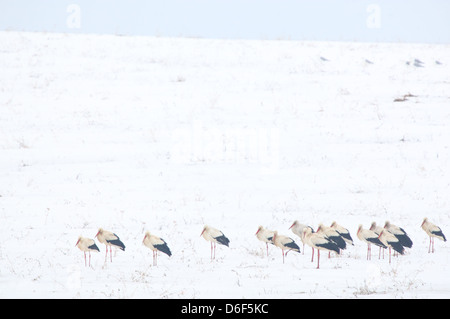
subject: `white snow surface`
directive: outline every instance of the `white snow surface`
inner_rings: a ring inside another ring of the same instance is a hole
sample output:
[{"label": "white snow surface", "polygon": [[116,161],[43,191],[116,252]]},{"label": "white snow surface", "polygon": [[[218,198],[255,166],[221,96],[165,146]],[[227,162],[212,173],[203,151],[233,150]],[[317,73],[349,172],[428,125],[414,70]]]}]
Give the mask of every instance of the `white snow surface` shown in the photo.
[{"label": "white snow surface", "polygon": [[[450,244],[435,240],[435,254],[428,254],[428,237],[419,225],[426,216],[450,235],[450,45],[394,43],[361,43],[227,40],[7,32],[0,32],[0,298],[415,298],[450,298]],[[281,250],[271,245],[267,258],[265,244],[257,240],[255,233],[259,224],[295,239],[303,251],[301,240],[289,230],[294,219],[314,227],[336,221],[350,230],[355,243],[340,256],[321,254],[320,270],[312,260],[310,247],[303,253],[289,252],[283,265]],[[386,220],[405,228],[415,244],[404,256],[378,259],[378,249],[372,248],[372,261],[366,261],[367,246],[355,237],[359,223],[368,228],[373,220],[382,226]],[[105,247],[97,241],[101,253],[92,253],[91,267],[85,267],[83,254],[75,245],[79,235],[93,239],[99,227],[115,232],[126,245],[126,250],[113,252],[113,261],[105,261]],[[230,239],[230,247],[217,246],[216,260],[210,261],[210,244],[199,236],[205,223],[219,229]],[[174,255],[159,254],[157,267],[152,265],[152,252],[141,243],[146,230],[165,239]]]}]

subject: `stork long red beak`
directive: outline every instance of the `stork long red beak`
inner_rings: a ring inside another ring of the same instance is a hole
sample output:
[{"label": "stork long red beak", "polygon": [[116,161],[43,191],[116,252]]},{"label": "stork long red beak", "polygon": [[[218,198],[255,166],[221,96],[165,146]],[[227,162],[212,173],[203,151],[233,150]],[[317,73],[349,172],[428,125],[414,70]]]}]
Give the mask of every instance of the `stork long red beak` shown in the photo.
[{"label": "stork long red beak", "polygon": [[294,223],[288,228],[290,229],[296,224]]},{"label": "stork long red beak", "polygon": [[256,235],[259,233],[260,229],[259,228],[255,234]]},{"label": "stork long red beak", "polygon": [[77,246],[80,240],[79,238],[75,246],[76,247]]}]

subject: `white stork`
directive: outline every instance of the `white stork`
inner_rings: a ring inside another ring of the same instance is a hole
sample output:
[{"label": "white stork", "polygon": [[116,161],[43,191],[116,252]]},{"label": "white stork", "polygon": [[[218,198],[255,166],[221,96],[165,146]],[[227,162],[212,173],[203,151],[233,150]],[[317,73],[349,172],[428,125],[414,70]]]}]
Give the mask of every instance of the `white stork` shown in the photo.
[{"label": "white stork", "polygon": [[338,232],[347,244],[354,245],[354,243],[349,231],[349,230],[340,225],[335,222],[334,220],[330,226]]},{"label": "white stork", "polygon": [[125,246],[118,236],[115,234],[109,231],[107,231],[101,228],[99,228],[98,232],[95,236],[99,241],[101,243],[105,244],[106,248],[105,262],[107,259],[108,248],[109,246],[110,255],[111,263],[112,261],[112,246],[113,246],[120,249],[124,251],[125,250]]},{"label": "white stork", "polygon": [[[284,258],[287,253],[292,250],[300,253],[300,249],[299,247],[292,238],[283,235],[279,235],[277,231],[275,231],[272,240],[275,246],[279,247],[282,251],[283,261],[284,264]],[[287,249],[286,253],[283,252]]]},{"label": "white stork", "polygon": [[426,232],[430,239],[428,253],[430,253],[430,249],[431,247],[431,252],[434,253],[434,239],[435,237],[446,242],[446,238],[441,229],[441,228],[434,224],[429,221],[428,218],[424,218],[424,219],[421,225],[421,228]]},{"label": "white stork", "polygon": [[[318,233],[322,233],[338,246],[338,248],[342,250],[347,248],[346,247],[346,243],[340,234],[334,229],[326,226],[321,223],[318,228],[316,232]],[[330,252],[329,250],[329,258],[330,256],[331,250]]]},{"label": "white stork", "polygon": [[172,254],[166,242],[161,238],[155,235],[151,234],[147,231],[143,240],[143,244],[147,247],[153,251],[153,266],[157,265],[157,257],[158,251],[160,251],[166,254],[170,257]]},{"label": "white stork", "polygon": [[100,251],[95,242],[93,239],[85,238],[81,236],[80,236],[75,246],[79,248],[80,250],[84,252],[85,266],[87,266],[86,263],[86,252],[89,252],[89,265],[90,267],[91,255],[90,251],[95,251],[99,252]]},{"label": "white stork", "polygon": [[[372,222],[370,228],[368,229],[374,232],[379,236],[381,232],[383,229],[383,227],[377,226],[376,222]],[[379,259],[381,258],[381,254],[382,248],[383,247],[379,246]],[[384,249],[383,251],[383,260],[384,258]]]},{"label": "white stork", "polygon": [[316,232],[317,233],[313,233],[311,229],[307,227],[303,231],[305,240],[308,245],[317,250],[318,259],[317,264],[317,269],[319,269],[320,263],[320,250],[324,250],[329,252],[334,251],[338,254],[340,253],[339,247],[337,246],[335,242],[331,241],[325,234]]},{"label": "white stork", "polygon": [[[201,236],[203,236],[203,238],[211,243],[211,260],[215,259],[216,242],[217,243],[229,247],[229,244],[230,240],[225,236],[223,232],[207,225],[205,225],[200,235]],[[214,259],[213,256],[213,250],[214,252]]]},{"label": "white stork", "polygon": [[[297,220],[295,220],[289,229],[291,229],[294,234],[298,236],[301,240],[303,244],[303,253],[304,255],[305,240],[303,236],[303,230],[305,227],[309,227],[314,232],[312,227],[301,223]],[[314,251],[313,252],[314,254]]]},{"label": "white stork", "polygon": [[386,221],[385,224],[384,229],[391,233],[396,237],[397,237],[400,242],[404,247],[411,248],[413,244],[412,240],[410,238],[407,234],[402,228],[392,224],[388,221]]},{"label": "white stork", "polygon": [[380,247],[381,248],[387,248],[380,240],[378,237],[380,236],[374,232],[368,229],[363,229],[363,225],[359,225],[357,233],[357,237],[362,241],[366,243],[367,243],[368,247],[367,254],[367,260],[371,260],[371,244],[373,244]]},{"label": "white stork", "polygon": [[379,237],[380,241],[386,246],[389,247],[389,263],[391,263],[391,247],[396,252],[402,255],[404,254],[404,248],[401,243],[399,239],[391,233],[384,229],[380,233]]},{"label": "white stork", "polygon": [[255,235],[256,235],[259,240],[266,243],[267,257],[268,255],[268,245],[269,243],[273,244],[272,238],[273,240],[274,231],[272,231],[263,227],[264,226],[259,226],[257,231]]}]

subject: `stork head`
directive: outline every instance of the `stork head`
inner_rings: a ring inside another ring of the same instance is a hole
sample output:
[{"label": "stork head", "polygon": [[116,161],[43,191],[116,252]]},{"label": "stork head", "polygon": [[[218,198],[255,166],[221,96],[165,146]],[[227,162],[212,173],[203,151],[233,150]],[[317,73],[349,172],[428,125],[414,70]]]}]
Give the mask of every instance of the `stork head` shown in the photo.
[{"label": "stork head", "polygon": [[288,228],[290,229],[294,226],[298,224],[298,222],[296,219],[291,226]]},{"label": "stork head", "polygon": [[146,238],[150,236],[150,233],[147,231],[145,234],[144,239],[143,237],[143,242],[144,242]]},{"label": "stork head", "polygon": [[208,227],[209,226],[205,225],[200,235],[201,237],[204,233],[208,228]]},{"label": "stork head", "polygon": [[259,226],[257,232],[254,234],[257,235],[263,228],[263,226]]},{"label": "stork head", "polygon": [[428,223],[428,218],[425,217],[421,225],[422,227],[427,221]]},{"label": "stork head", "polygon": [[76,243],[75,247],[78,245],[82,238],[80,235]]},{"label": "stork head", "polygon": [[368,229],[373,230],[376,228],[376,222],[372,222],[370,228]]},{"label": "stork head", "polygon": [[100,236],[103,232],[103,229],[101,228],[100,227],[96,235],[94,236],[97,237],[100,233]]},{"label": "stork head", "polygon": [[360,224],[358,227],[357,234],[361,231],[363,226]]}]

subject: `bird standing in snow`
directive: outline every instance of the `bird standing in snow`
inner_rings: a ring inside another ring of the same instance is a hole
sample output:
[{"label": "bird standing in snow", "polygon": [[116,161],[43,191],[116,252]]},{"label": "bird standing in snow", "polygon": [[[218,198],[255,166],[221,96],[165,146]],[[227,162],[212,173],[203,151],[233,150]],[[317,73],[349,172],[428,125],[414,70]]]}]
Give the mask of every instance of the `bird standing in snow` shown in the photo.
[{"label": "bird standing in snow", "polygon": [[[279,235],[277,231],[275,231],[272,240],[275,246],[281,248],[283,257],[283,264],[284,262],[284,258],[287,253],[292,250],[300,253],[300,249],[293,239],[283,235]],[[287,249],[286,253],[283,252]]]},{"label": "bird standing in snow", "polygon": [[81,236],[80,236],[75,246],[79,248],[80,250],[84,252],[85,265],[86,267],[86,252],[89,252],[89,265],[90,267],[91,255],[90,251],[95,251],[99,252],[100,251],[95,242],[93,239],[85,238]]},{"label": "bird standing in snow", "polygon": [[[379,236],[383,228],[377,225],[376,222],[372,222],[370,228],[368,229],[374,232]],[[382,248],[383,247],[379,246],[379,259],[381,258],[381,254]],[[384,249],[383,251],[383,260],[384,258]]]},{"label": "bird standing in snow", "polygon": [[396,252],[402,255],[404,254],[404,248],[401,243],[399,239],[396,236],[384,229],[380,232],[379,238],[382,243],[389,248],[389,263],[391,263],[391,247]]},{"label": "bird standing in snow", "polygon": [[311,228],[312,231],[313,229],[312,227],[301,223],[297,220],[295,220],[291,226],[288,228],[292,230],[292,232],[300,238],[303,244],[303,253],[304,255],[305,240],[303,234],[303,229],[307,227]]},{"label": "bird standing in snow", "polygon": [[[334,229],[330,227],[328,227],[322,224],[319,224],[319,226],[316,232],[318,233],[322,233],[332,241],[338,246],[340,250],[346,249],[346,243],[340,234]],[[330,252],[329,250],[329,258],[330,256],[331,250]]]},{"label": "bird standing in snow", "polygon": [[153,265],[156,266],[157,264],[157,257],[158,251],[160,251],[166,254],[170,257],[172,254],[166,242],[161,238],[157,236],[151,234],[147,231],[143,240],[143,244],[147,247],[150,248],[153,252]]},{"label": "bird standing in snow", "polygon": [[323,233],[313,233],[311,229],[308,227],[303,229],[303,231],[306,244],[317,250],[318,261],[317,262],[317,270],[320,266],[320,250],[324,250],[329,252],[334,251],[338,254],[340,253],[340,250],[336,243],[332,241]]},{"label": "bird standing in snow", "polygon": [[[211,260],[215,259],[216,242],[217,243],[229,247],[229,243],[230,241],[223,233],[223,232],[207,225],[205,225],[200,236],[203,236],[203,238],[211,243]],[[214,258],[213,255],[213,250],[214,252]]]},{"label": "bird standing in snow", "polygon": [[350,234],[349,230],[340,225],[335,222],[337,221],[333,221],[331,225],[331,228],[336,230],[341,236],[347,244],[354,245],[353,240]]},{"label": "bird standing in snow", "polygon": [[430,239],[429,248],[428,253],[430,253],[430,249],[431,247],[431,252],[434,253],[434,239],[435,237],[446,242],[446,238],[441,229],[441,228],[434,224],[429,221],[428,218],[424,218],[424,219],[421,225],[421,228],[426,232]]},{"label": "bird standing in snow", "polygon": [[380,240],[378,237],[380,236],[374,232],[368,229],[363,229],[363,225],[359,225],[357,233],[357,237],[362,241],[366,243],[367,243],[368,247],[367,254],[367,260],[371,260],[371,245],[373,244],[380,247],[380,249],[383,248],[387,248]]},{"label": "bird standing in snow", "polygon": [[397,237],[400,242],[403,246],[407,248],[411,248],[413,244],[412,240],[410,238],[407,234],[402,228],[390,223],[391,222],[387,221],[385,223],[384,229],[391,233],[396,237]]},{"label": "bird standing in snow", "polygon": [[259,226],[257,231],[255,235],[256,235],[259,240],[264,242],[266,243],[267,257],[268,255],[268,245],[269,243],[273,244],[272,238],[273,239],[274,232],[263,227],[264,226]]},{"label": "bird standing in snow", "polygon": [[118,236],[115,234],[109,231],[104,230],[101,228],[99,228],[98,232],[95,237],[100,241],[98,242],[105,244],[106,248],[105,263],[107,258],[108,248],[109,246],[110,253],[110,257],[112,263],[112,246],[113,246],[120,249],[124,251],[125,250],[125,246]]}]

